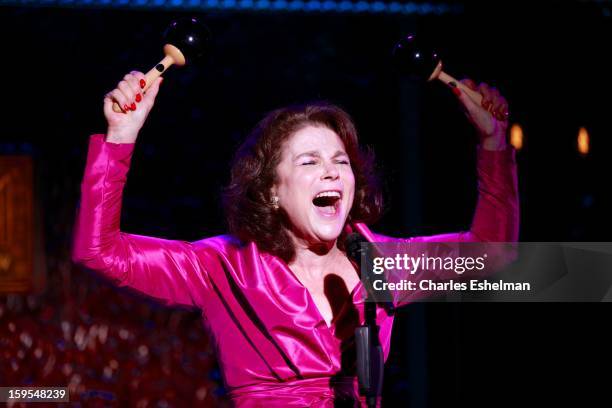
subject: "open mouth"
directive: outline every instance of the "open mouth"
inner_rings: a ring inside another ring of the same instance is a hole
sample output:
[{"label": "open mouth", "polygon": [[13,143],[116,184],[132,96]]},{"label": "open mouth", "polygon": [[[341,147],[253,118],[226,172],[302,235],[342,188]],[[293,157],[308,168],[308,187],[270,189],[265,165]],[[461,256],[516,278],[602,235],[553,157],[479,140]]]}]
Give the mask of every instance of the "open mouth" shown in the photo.
[{"label": "open mouth", "polygon": [[335,215],[338,211],[342,196],[341,192],[336,190],[332,190],[328,191],[324,191],[317,194],[312,201],[314,206],[315,206],[320,214],[327,216],[331,216]]}]

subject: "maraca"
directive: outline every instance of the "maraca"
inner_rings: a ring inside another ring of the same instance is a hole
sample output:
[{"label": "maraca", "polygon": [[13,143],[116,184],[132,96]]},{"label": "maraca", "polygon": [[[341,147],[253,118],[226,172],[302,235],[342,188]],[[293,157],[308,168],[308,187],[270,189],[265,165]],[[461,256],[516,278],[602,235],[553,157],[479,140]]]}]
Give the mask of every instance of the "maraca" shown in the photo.
[{"label": "maraca", "polygon": [[[165,44],[163,50],[165,57],[149,71],[145,75],[146,85],[142,92],[145,92],[154,81],[172,65],[183,66],[189,61],[201,57],[207,50],[210,40],[210,33],[207,27],[201,23],[195,18],[184,18],[172,22],[165,32],[164,35]],[[113,106],[114,112],[124,112],[116,101]]]},{"label": "maraca", "polygon": [[446,73],[442,69],[442,62],[438,53],[426,45],[418,41],[415,35],[409,34],[400,40],[394,48],[393,53],[394,63],[401,72],[415,74],[425,78],[429,81],[437,79],[451,87],[458,87],[470,97],[476,104],[481,105],[482,99],[482,95],[478,92],[473,90]]}]

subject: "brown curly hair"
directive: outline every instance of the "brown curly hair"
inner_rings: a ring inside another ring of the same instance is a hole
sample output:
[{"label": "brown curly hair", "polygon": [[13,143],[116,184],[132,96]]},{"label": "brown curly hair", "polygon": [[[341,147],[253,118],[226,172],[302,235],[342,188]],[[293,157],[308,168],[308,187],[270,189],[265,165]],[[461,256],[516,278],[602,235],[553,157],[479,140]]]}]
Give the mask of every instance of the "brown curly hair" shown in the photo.
[{"label": "brown curly hair", "polygon": [[[374,166],[374,154],[369,150],[364,150],[360,148],[354,123],[348,114],[337,106],[324,102],[315,102],[301,105],[295,105],[275,110],[266,115],[256,126],[237,151],[231,167],[231,179],[229,185],[223,190],[223,202],[227,217],[230,232],[244,243],[254,241],[260,249],[282,258],[287,262],[293,260],[295,253],[294,245],[287,230],[290,226],[286,213],[281,209],[275,209],[271,202],[271,189],[277,181],[276,169],[281,159],[283,143],[297,131],[309,125],[328,127],[338,135],[344,144],[355,178],[355,191],[354,200],[348,220],[372,223],[379,219],[383,208],[382,192]],[[343,248],[343,239],[338,239],[338,247]]]}]

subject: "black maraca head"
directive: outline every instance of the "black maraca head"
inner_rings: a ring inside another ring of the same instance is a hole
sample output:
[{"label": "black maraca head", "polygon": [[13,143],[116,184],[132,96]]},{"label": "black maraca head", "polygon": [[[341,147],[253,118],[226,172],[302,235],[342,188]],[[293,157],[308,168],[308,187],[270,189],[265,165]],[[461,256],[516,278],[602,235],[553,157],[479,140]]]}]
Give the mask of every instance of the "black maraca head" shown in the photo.
[{"label": "black maraca head", "polygon": [[211,35],[207,27],[196,18],[191,17],[189,18],[184,18],[173,21],[164,33],[164,39],[167,44],[171,44],[178,48],[183,54],[186,60],[190,62],[197,58],[202,57],[209,49]]},{"label": "black maraca head", "polygon": [[415,75],[428,80],[440,62],[440,55],[428,45],[419,39],[413,34],[409,34],[402,38],[395,46],[393,50],[393,60],[396,67],[401,73]]}]

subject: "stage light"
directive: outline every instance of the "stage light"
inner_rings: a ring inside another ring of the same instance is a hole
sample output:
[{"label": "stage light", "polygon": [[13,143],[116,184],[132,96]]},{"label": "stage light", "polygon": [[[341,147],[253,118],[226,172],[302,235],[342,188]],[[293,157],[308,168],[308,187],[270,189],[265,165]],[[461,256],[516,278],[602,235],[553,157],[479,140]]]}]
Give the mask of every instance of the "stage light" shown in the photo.
[{"label": "stage light", "polygon": [[521,150],[523,146],[523,132],[521,126],[518,124],[513,124],[510,131],[510,142],[513,147],[517,150]]},{"label": "stage light", "polygon": [[580,154],[580,155],[585,156],[589,153],[590,147],[590,139],[589,135],[587,131],[583,126],[579,130],[577,138],[577,149]]},{"label": "stage light", "polygon": [[295,12],[319,13],[362,14],[421,15],[430,15],[459,14],[463,13],[463,6],[454,4],[419,2],[395,2],[386,3],[379,0],[368,1],[362,0],[355,1],[343,0],[272,0],[133,0],[10,0],[0,0],[0,4],[35,7],[39,6],[52,7],[89,8],[122,8],[184,10],[200,11],[219,10]]}]

